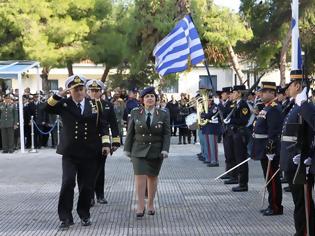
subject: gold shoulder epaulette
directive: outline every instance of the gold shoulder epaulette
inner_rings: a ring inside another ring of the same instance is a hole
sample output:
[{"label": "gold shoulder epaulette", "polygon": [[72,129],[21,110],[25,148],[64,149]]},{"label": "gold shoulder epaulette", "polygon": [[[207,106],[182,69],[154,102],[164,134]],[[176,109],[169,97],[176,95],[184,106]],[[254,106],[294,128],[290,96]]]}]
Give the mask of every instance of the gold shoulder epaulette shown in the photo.
[{"label": "gold shoulder epaulette", "polygon": [[58,100],[54,99],[52,95],[47,101],[48,105],[53,106],[55,106],[58,102]]}]

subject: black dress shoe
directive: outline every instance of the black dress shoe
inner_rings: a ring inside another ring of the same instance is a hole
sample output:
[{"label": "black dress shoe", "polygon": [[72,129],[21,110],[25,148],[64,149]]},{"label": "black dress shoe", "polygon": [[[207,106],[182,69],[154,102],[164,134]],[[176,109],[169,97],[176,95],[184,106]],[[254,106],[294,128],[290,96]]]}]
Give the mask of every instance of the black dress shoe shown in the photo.
[{"label": "black dress shoe", "polygon": [[9,152],[5,150],[3,151],[1,152],[3,153],[7,153]]},{"label": "black dress shoe", "polygon": [[282,189],[286,192],[291,192],[291,190],[289,186],[285,187]]},{"label": "black dress shoe", "polygon": [[206,165],[209,167],[219,167],[219,164],[217,163],[211,163]]},{"label": "black dress shoe", "polygon": [[74,224],[73,220],[65,220],[60,222],[62,223],[59,225],[59,229],[62,230],[68,230],[72,224],[73,226]]},{"label": "black dress shoe", "polygon": [[148,210],[148,214],[147,212],[148,215],[153,215],[151,216],[155,215],[155,210]]},{"label": "black dress shoe", "polygon": [[108,201],[104,198],[98,198],[97,201],[99,204],[108,204]]},{"label": "black dress shoe", "polygon": [[281,215],[283,214],[283,207],[281,206],[279,210],[276,211],[270,208],[263,212],[263,215],[266,216]]},{"label": "black dress shoe", "polygon": [[90,226],[91,224],[90,218],[85,218],[87,219],[81,219],[81,225],[84,226]]},{"label": "black dress shoe", "polygon": [[136,216],[138,218],[142,218],[145,214],[145,210],[144,208],[143,212],[138,213],[137,211]]},{"label": "black dress shoe", "polygon": [[225,181],[224,180],[224,184],[228,185],[233,184],[238,184],[238,180],[233,178],[234,179],[229,179]]},{"label": "black dress shoe", "polygon": [[247,186],[243,185],[245,186],[241,186],[233,187],[232,190],[234,192],[244,192],[248,191],[248,186],[246,185]]},{"label": "black dress shoe", "polygon": [[95,198],[91,199],[90,206],[91,207],[93,207],[95,204],[95,199],[93,199]]}]

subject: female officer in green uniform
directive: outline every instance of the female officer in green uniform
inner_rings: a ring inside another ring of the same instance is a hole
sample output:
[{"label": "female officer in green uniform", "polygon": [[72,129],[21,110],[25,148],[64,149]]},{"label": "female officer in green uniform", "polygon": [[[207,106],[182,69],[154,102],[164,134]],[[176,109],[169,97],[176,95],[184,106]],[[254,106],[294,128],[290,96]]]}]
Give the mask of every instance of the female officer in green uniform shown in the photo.
[{"label": "female officer in green uniform", "polygon": [[169,114],[163,110],[159,109],[155,107],[157,98],[154,87],[150,87],[143,90],[141,94],[143,101],[144,107],[134,108],[131,112],[124,149],[126,155],[131,158],[133,164],[133,168],[135,176],[136,192],[138,201],[136,213],[136,217],[143,217],[145,212],[145,195],[146,187],[147,185],[148,195],[147,209],[149,215],[155,215],[154,202],[154,198],[157,187],[157,180],[164,157],[167,159],[170,145],[170,121]]}]

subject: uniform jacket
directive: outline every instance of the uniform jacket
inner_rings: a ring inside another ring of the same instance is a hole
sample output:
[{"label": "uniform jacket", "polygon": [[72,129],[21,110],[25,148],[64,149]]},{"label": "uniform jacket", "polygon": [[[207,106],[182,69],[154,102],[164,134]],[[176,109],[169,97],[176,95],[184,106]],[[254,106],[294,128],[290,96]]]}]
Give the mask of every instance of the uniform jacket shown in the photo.
[{"label": "uniform jacket", "polygon": [[176,100],[173,104],[173,101],[169,101],[166,106],[166,109],[167,107],[170,113],[170,116],[175,119],[177,118],[179,111],[179,105],[177,101]]},{"label": "uniform jacket", "polygon": [[[293,157],[298,154],[300,154],[300,150],[293,144],[297,143],[293,141],[287,141],[283,140],[285,136],[297,136],[297,132],[294,132],[294,135],[290,128],[290,124],[300,124],[301,119],[308,120],[306,117],[300,116],[301,109],[298,105],[294,104],[286,117],[284,121],[282,132],[281,143],[280,162],[280,166],[281,170],[288,172],[295,172],[297,166],[293,162]],[[302,153],[303,156],[301,158],[302,160],[308,157],[314,157],[314,146],[313,142],[314,138],[314,130],[310,127],[307,131],[307,133],[305,137],[309,143],[307,146],[310,147],[305,153]],[[314,170],[314,160],[313,165],[312,169]],[[293,147],[294,148],[290,148],[290,146]]]},{"label": "uniform jacket", "polygon": [[144,108],[140,107],[132,110],[130,119],[126,138],[124,147],[124,151],[131,154],[131,157],[138,157],[150,159],[156,159],[161,157],[161,152],[164,151],[169,152],[170,142],[170,118],[168,113],[160,109],[155,108],[153,119],[150,128],[147,127],[146,122],[146,117]]},{"label": "uniform jacket", "polygon": [[[274,102],[267,104],[264,107],[257,116],[255,123],[254,121],[253,136],[253,142],[251,158],[255,160],[260,160],[266,157],[266,148],[267,142],[271,140],[275,147],[275,151],[276,157],[279,157],[280,147],[280,141],[281,129],[283,121],[281,118],[281,111],[279,106]],[[265,136],[265,138],[261,138]]]},{"label": "uniform jacket", "polygon": [[223,118],[226,118],[231,111],[231,107],[232,103],[230,100],[225,101],[227,102],[220,102],[218,106],[218,107],[222,113],[223,114]]},{"label": "uniform jacket", "polygon": [[120,146],[120,142],[119,131],[115,113],[113,106],[110,102],[103,100],[101,100],[97,102],[97,103],[102,114],[102,119],[104,119],[104,123],[106,123],[110,126],[109,127],[107,127],[111,129],[112,139],[112,145],[115,146]]},{"label": "uniform jacket", "polygon": [[[82,116],[72,98],[61,98],[54,94],[53,97],[49,98],[45,105],[45,109],[48,113],[59,114],[61,118],[63,125],[60,138],[60,142],[57,148],[57,153],[68,157],[70,156],[76,158],[95,158],[100,155],[103,142],[103,146],[110,146],[109,137],[108,124],[101,118],[101,114],[97,112],[96,106],[93,100],[85,98],[85,102],[83,115]],[[103,140],[100,139],[100,135],[102,135]]]},{"label": "uniform jacket", "polygon": [[232,110],[235,106],[236,107],[234,112],[233,113],[232,117],[231,115],[230,125],[231,125],[236,128],[243,127],[244,127],[247,125],[249,118],[251,114],[248,106],[246,102],[247,101],[245,101],[241,99],[238,103],[236,102],[233,103],[230,107]]},{"label": "uniform jacket", "polygon": [[48,123],[48,117],[47,113],[44,110],[44,103],[40,103],[39,101],[36,105],[34,102],[30,102],[27,106],[28,106],[26,115],[28,116],[27,119],[27,120],[31,120],[31,115],[38,126],[42,125],[42,122]]},{"label": "uniform jacket", "polygon": [[[203,134],[208,134],[216,135],[219,133],[220,129],[220,124],[218,123],[212,123],[210,122],[213,116],[215,116],[218,112],[218,106],[214,104],[208,108],[208,113],[201,113],[201,118],[209,120],[207,121],[209,122],[205,125],[201,127],[202,133]],[[219,116],[217,116],[217,117],[219,121]]]},{"label": "uniform jacket", "polygon": [[2,103],[0,106],[0,128],[13,128],[15,124],[16,126],[18,122],[18,113],[16,109],[15,105]]}]

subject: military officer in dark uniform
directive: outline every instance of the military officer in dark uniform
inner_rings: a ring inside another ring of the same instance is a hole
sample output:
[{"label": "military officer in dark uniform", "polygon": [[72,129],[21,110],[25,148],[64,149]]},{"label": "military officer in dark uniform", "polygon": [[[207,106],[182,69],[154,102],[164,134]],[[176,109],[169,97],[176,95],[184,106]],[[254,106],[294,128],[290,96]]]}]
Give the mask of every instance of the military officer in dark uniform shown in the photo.
[{"label": "military officer in dark uniform", "polygon": [[[221,101],[219,105],[218,104],[218,108],[222,115],[222,117],[219,117],[225,119],[231,111],[231,106],[232,102],[230,97],[230,93],[231,93],[233,88],[231,87],[223,87],[222,90],[221,97]],[[221,127],[223,135],[223,142],[225,161],[225,168],[227,172],[232,167],[233,164],[229,163],[229,162],[231,159],[229,155],[228,148],[229,143],[227,138],[226,137],[226,132],[225,125],[221,119]],[[229,180],[232,174],[232,180],[233,178],[234,180],[233,175],[234,172],[227,175],[221,177],[221,179],[225,179]],[[235,178],[235,173],[234,176]]]},{"label": "military officer in dark uniform", "polygon": [[33,120],[36,124],[36,127],[34,124],[34,145],[36,149],[37,149],[41,148],[43,141],[43,136],[38,129],[38,127],[41,131],[45,131],[45,128],[48,123],[48,115],[44,110],[44,104],[39,101],[39,95],[37,94],[32,94],[34,100],[30,102],[27,106],[28,106],[27,111],[27,116],[28,116],[27,120],[31,120],[31,116],[33,116]]},{"label": "military officer in dark uniform", "polygon": [[9,94],[5,94],[4,97],[4,101],[0,106],[0,123],[2,143],[3,153],[13,153],[14,151],[14,130],[17,126],[18,120],[18,114],[16,109]]},{"label": "military officer in dark uniform", "polygon": [[[50,113],[59,114],[62,120],[63,126],[60,143],[57,148],[57,153],[62,155],[62,183],[58,206],[58,212],[61,223],[60,228],[64,230],[69,228],[73,223],[72,209],[73,205],[74,189],[77,177],[79,192],[77,207],[77,211],[81,220],[82,227],[91,225],[90,216],[90,203],[95,181],[95,173],[97,169],[97,160],[101,152],[104,156],[110,153],[110,144],[108,126],[101,117],[102,115],[97,108],[95,101],[86,98],[85,85],[86,80],[83,76],[73,75],[66,80],[65,87],[66,89],[50,97],[45,105],[45,110]],[[63,99],[69,90],[71,96]],[[102,139],[99,138],[101,133]]]},{"label": "military officer in dark uniform", "polygon": [[203,112],[200,114],[201,118],[205,121],[205,126],[204,124],[201,128],[202,134],[204,137],[205,146],[204,149],[204,153],[205,163],[206,163],[208,167],[217,167],[219,166],[218,155],[218,151],[217,136],[219,132],[220,127],[218,113],[218,107],[215,103],[214,105],[212,94],[211,96],[210,94],[208,103],[209,105],[208,109],[208,113]]},{"label": "military officer in dark uniform", "polygon": [[158,177],[163,161],[168,155],[170,144],[170,140],[171,134],[169,113],[155,107],[157,98],[154,87],[150,87],[143,90],[140,97],[143,98],[144,107],[136,108],[132,110],[125,143],[124,148],[125,154],[132,160],[135,179],[137,199],[138,198],[136,214],[137,217],[143,217],[145,212],[145,197],[146,187],[147,185],[148,195],[147,209],[149,215],[155,215],[154,200],[155,194],[157,189]]},{"label": "military officer in dark uniform", "polygon": [[[311,236],[315,234],[314,216],[315,216],[314,204],[312,196],[312,190],[314,183],[314,145],[312,144],[314,139],[314,131],[307,121],[307,116],[301,110],[301,101],[297,101],[292,107],[284,121],[282,132],[281,141],[280,164],[281,170],[283,170],[286,174],[291,191],[295,208],[294,209],[294,219],[296,232],[296,236],[306,235],[307,230],[306,217],[306,208],[308,213],[309,231]],[[303,75],[301,70],[293,70],[290,75],[291,81],[288,87],[288,93],[291,98],[296,99],[298,94],[302,92],[303,88]],[[310,166],[310,172],[306,173],[305,174],[307,180],[304,184],[293,182],[299,163],[306,166]],[[300,129],[304,130],[302,139],[298,141],[298,134]],[[304,148],[299,147],[299,142],[301,141],[305,142]],[[295,127],[299,124],[297,130]]]},{"label": "military officer in dark uniform", "polygon": [[124,112],[123,119],[127,124],[128,125],[128,121],[131,112],[134,108],[139,107],[139,103],[136,98],[136,90],[130,90],[128,94],[128,100],[126,102],[126,106]]},{"label": "military officer in dark uniform", "polygon": [[[110,102],[101,99],[102,94],[102,90],[105,90],[105,84],[99,80],[89,80],[86,85],[86,87],[88,90],[88,94],[91,99],[95,99],[100,110],[102,114],[101,118],[105,120],[105,122],[109,124],[111,130],[112,138],[111,137],[112,143],[112,152],[117,150],[120,145],[120,140],[118,126],[114,110],[112,105]],[[107,200],[104,197],[104,191],[105,169],[105,164],[107,156],[100,155],[98,159],[98,168],[96,173],[95,192],[98,203],[103,204],[107,204]],[[94,194],[91,201],[91,206],[95,205]]]},{"label": "military officer in dark uniform", "polygon": [[261,211],[263,215],[267,216],[274,215],[279,215],[283,214],[282,197],[282,191],[279,172],[274,176],[275,173],[278,169],[279,165],[280,143],[280,138],[282,123],[280,106],[275,102],[276,84],[273,82],[262,82],[262,100],[264,103],[264,107],[257,116],[253,129],[253,145],[251,153],[251,158],[255,160],[260,160],[264,175],[264,176],[268,182],[273,175],[274,177],[268,185],[267,188],[269,195],[268,200],[269,204],[268,208]]},{"label": "military officer in dark uniform", "polygon": [[[250,115],[249,108],[245,100],[242,99],[242,92],[246,90],[246,87],[243,85],[237,85],[233,87],[233,91],[232,95],[233,103],[230,107],[234,110],[230,118],[225,118],[224,122],[227,127],[227,136],[229,144],[227,150],[231,159],[228,162],[238,164],[242,162],[247,159],[248,155],[247,150],[247,146],[248,140],[246,128]],[[234,184],[238,183],[240,185],[232,188],[232,191],[239,192],[248,191],[248,163],[246,163],[237,168],[238,179],[232,179],[225,181],[225,184]]]}]

